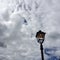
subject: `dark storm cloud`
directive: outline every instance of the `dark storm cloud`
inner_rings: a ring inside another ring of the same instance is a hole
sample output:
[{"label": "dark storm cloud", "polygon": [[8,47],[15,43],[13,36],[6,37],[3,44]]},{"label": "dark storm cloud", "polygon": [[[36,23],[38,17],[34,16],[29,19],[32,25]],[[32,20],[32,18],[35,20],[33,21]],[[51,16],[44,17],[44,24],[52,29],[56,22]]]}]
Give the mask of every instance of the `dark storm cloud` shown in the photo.
[{"label": "dark storm cloud", "polygon": [[3,26],[0,22],[0,39],[3,35],[4,37],[4,34],[7,28],[4,24]]},{"label": "dark storm cloud", "polygon": [[2,42],[3,39],[5,35],[5,32],[7,28],[4,24],[3,26],[0,22],[0,47],[5,48],[7,47],[4,42]]},{"label": "dark storm cloud", "polygon": [[7,46],[4,44],[6,43],[0,42],[0,47],[6,48]]},{"label": "dark storm cloud", "polygon": [[55,40],[60,39],[60,33],[56,32],[52,32],[54,33],[50,33],[48,37],[51,39]]},{"label": "dark storm cloud", "polygon": [[0,60],[8,60],[8,58],[1,56],[0,55]]}]

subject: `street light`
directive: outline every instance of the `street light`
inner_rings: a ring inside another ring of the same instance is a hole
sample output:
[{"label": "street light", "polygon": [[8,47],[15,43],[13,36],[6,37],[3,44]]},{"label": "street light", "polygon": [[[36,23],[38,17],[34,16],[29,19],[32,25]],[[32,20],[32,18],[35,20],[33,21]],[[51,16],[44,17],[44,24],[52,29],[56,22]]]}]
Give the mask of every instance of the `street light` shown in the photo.
[{"label": "street light", "polygon": [[41,55],[42,60],[44,60],[43,50],[43,46],[42,43],[44,42],[45,36],[46,33],[41,31],[41,30],[37,32],[36,35],[37,41],[40,45]]}]

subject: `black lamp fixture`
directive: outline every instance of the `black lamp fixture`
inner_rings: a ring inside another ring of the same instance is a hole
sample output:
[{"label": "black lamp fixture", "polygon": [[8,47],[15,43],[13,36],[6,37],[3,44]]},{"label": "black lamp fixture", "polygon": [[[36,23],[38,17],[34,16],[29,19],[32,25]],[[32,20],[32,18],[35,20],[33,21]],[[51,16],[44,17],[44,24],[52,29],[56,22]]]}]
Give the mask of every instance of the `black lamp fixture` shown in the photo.
[{"label": "black lamp fixture", "polygon": [[36,35],[37,41],[40,45],[41,54],[42,60],[44,60],[43,50],[43,46],[42,43],[44,42],[45,36],[46,33],[41,31],[41,30],[37,32]]}]

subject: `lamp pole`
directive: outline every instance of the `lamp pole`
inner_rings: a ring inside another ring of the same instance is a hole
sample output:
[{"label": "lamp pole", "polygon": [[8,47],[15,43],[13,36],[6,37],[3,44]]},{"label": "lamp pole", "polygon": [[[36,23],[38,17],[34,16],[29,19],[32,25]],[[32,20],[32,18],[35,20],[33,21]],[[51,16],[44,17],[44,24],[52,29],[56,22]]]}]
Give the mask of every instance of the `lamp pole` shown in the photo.
[{"label": "lamp pole", "polygon": [[43,43],[45,38],[45,34],[47,33],[41,31],[41,30],[37,32],[36,35],[37,41],[40,45],[41,55],[41,59],[44,60],[43,48]]},{"label": "lamp pole", "polygon": [[43,46],[41,42],[40,44],[41,56],[42,60],[44,60],[43,48]]}]

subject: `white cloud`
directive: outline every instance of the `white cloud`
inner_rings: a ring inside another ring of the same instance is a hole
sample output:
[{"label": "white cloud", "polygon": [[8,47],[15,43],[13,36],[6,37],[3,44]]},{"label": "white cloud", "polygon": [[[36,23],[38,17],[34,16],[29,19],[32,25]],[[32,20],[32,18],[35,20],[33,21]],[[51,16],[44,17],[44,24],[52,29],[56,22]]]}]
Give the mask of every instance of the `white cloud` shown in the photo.
[{"label": "white cloud", "polygon": [[[46,39],[44,44],[44,48],[47,48],[45,47],[49,48],[56,47],[57,50],[55,55],[58,55],[59,57],[59,52],[60,54],[58,47],[59,49],[59,41],[60,43],[59,39],[60,39],[59,37],[60,35],[59,31],[60,33],[59,24],[60,26],[59,22],[60,24],[60,18],[59,14],[60,16],[60,12],[59,9],[60,11],[59,4],[60,6],[60,1],[58,0],[50,0],[52,1],[46,0],[36,0],[38,1],[34,0],[33,1],[31,0],[0,0],[0,19],[1,29],[0,29],[2,32],[0,33],[4,35],[1,35],[4,41],[7,45],[6,51],[4,48],[2,53],[2,50],[1,52],[3,56],[5,53],[6,57],[8,54],[8,60],[11,58],[11,60],[19,59],[19,58],[23,60],[25,57],[25,60],[28,59],[32,58],[30,59],[33,60],[34,58],[34,60],[38,59],[39,60],[40,56],[39,57],[40,52],[39,49],[39,45],[36,40],[35,36],[36,32],[40,30],[40,29],[46,32]],[[27,23],[24,23],[24,21],[25,19]],[[48,58],[47,56],[46,58]]]}]

